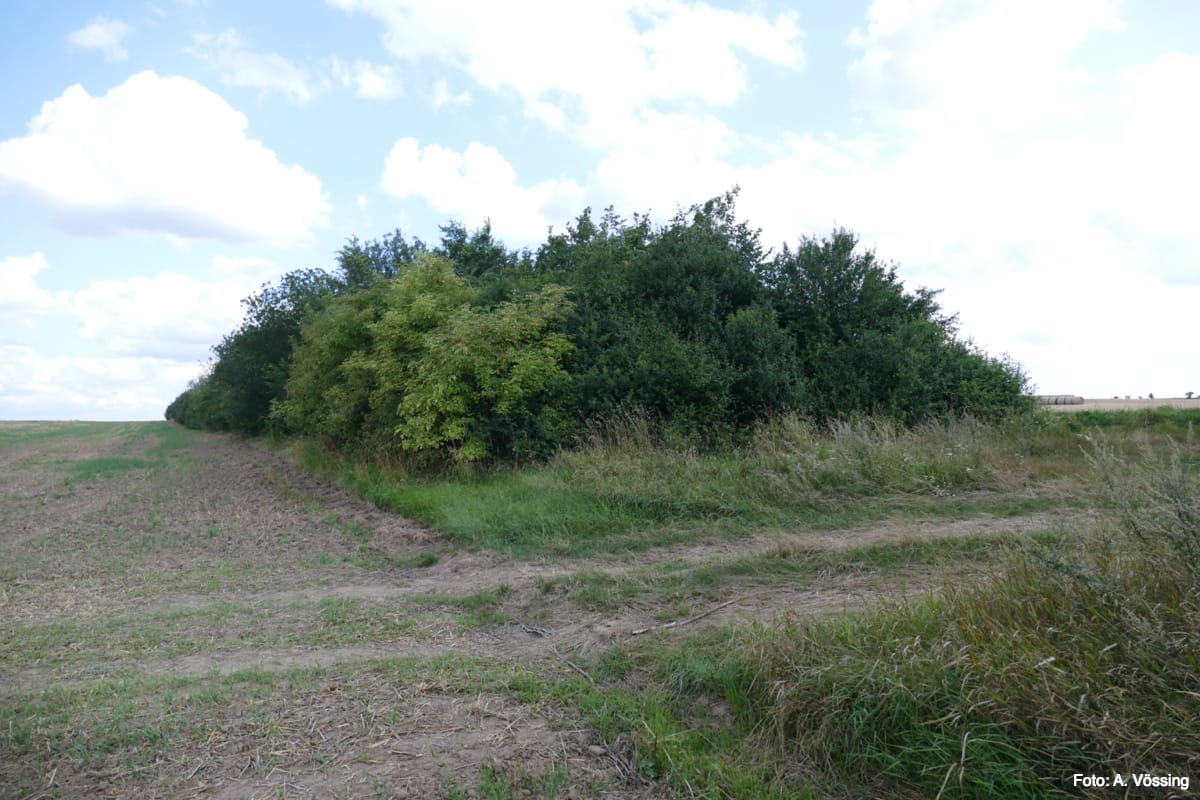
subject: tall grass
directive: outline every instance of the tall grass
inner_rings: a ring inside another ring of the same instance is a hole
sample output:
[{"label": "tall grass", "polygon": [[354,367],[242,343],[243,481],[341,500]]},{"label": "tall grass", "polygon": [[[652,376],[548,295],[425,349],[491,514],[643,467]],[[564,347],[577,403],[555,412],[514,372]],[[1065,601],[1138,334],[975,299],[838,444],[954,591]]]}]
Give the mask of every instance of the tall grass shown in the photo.
[{"label": "tall grass", "polygon": [[[884,419],[860,418],[820,426],[796,415],[784,415],[762,424],[740,445],[697,443],[658,426],[634,412],[595,423],[577,445],[540,464],[426,474],[399,465],[366,463],[304,443],[300,448],[301,460],[311,469],[333,477],[380,506],[422,520],[464,545],[498,549],[517,555],[557,553],[577,555],[652,546],[692,535],[698,529],[723,536],[761,527],[853,524],[908,508],[927,514],[977,513],[981,508],[968,502],[969,496],[987,495],[988,510],[1025,510],[1064,501],[1054,482],[1077,481],[1090,470],[1080,450],[1083,439],[1046,415],[993,424],[967,419],[929,422],[909,429]],[[1016,488],[1036,496],[1025,506],[1010,492]]]},{"label": "tall grass", "polygon": [[1177,447],[1143,452],[1139,460],[1123,462],[1102,448],[1093,457],[1094,467],[1103,477],[1111,521],[1094,529],[1081,547],[1038,554],[1017,550],[993,580],[972,586],[950,586],[937,598],[903,602],[866,614],[821,623],[792,619],[754,629],[744,640],[757,712],[777,745],[815,760],[820,771],[877,791],[916,790],[947,798],[1109,796],[1113,791],[1076,785],[1074,775],[1142,774],[1200,776],[1200,482],[1197,471]]}]

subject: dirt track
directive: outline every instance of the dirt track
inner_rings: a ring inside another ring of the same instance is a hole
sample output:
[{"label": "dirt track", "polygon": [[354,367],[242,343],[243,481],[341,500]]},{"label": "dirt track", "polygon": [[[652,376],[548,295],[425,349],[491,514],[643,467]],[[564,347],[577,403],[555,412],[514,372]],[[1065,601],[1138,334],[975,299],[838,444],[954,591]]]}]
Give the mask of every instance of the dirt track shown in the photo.
[{"label": "dirt track", "polygon": [[[0,764],[0,785],[25,787],[0,797],[36,796],[34,787],[51,788],[65,796],[221,797],[434,796],[452,786],[472,786],[481,769],[523,770],[520,776],[566,775],[559,797],[651,797],[655,789],[636,776],[627,746],[600,742],[569,709],[515,699],[500,676],[521,673],[552,679],[583,673],[587,660],[646,631],[684,622],[668,634],[778,614],[835,612],[889,594],[936,586],[943,574],[920,566],[882,576],[867,570],[837,572],[794,584],[731,586],[683,614],[649,593],[615,609],[591,610],[575,601],[570,575],[620,576],[661,566],[681,571],[755,554],[821,550],[1055,527],[1063,520],[1049,513],[1002,521],[985,516],[956,522],[895,522],[837,532],[769,531],[736,541],[705,539],[626,557],[530,562],[458,550],[433,530],[382,511],[308,474],[268,448],[214,435],[194,436],[189,448],[154,456],[155,438],[132,426],[83,438],[53,437],[6,446],[0,477],[0,561],[7,561],[0,601],[5,645],[0,646],[0,704],[21,708],[45,690],[87,692],[115,681],[140,682],[131,702],[137,724],[174,731],[137,770],[104,753],[82,761],[67,747],[42,761]],[[72,465],[91,459],[144,460],[148,468],[127,467],[90,480],[72,478]],[[166,723],[164,691],[188,722],[181,733]],[[228,699],[205,707],[205,691]],[[221,690],[220,675],[241,682]]]}]

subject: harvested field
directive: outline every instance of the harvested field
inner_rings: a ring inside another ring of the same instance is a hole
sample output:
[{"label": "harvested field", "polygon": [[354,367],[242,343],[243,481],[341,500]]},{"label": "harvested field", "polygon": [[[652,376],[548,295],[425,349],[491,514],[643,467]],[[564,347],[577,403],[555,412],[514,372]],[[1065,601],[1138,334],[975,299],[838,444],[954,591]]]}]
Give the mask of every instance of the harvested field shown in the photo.
[{"label": "harvested field", "polygon": [[1067,404],[1044,406],[1049,410],[1066,412],[1089,411],[1132,411],[1159,408],[1200,409],[1200,398],[1195,397],[1191,399],[1183,398],[1128,399],[1114,398],[1085,398],[1083,403],[1071,405]]},{"label": "harvested field", "polygon": [[[618,679],[604,683],[612,662],[644,647],[663,651],[688,634],[777,616],[837,613],[884,597],[936,589],[949,575],[963,578],[983,569],[993,541],[1070,528],[1081,512],[1053,510],[1006,518],[983,514],[952,520],[901,517],[839,530],[770,529],[735,538],[705,535],[623,555],[527,560],[458,548],[436,531],[379,509],[309,474],[266,445],[159,424],[5,424],[0,435],[0,798],[183,797],[212,798],[321,797],[659,797],[667,790],[637,757],[629,735],[606,729],[580,709],[632,691]],[[946,543],[962,542],[964,550],[939,551]]]}]

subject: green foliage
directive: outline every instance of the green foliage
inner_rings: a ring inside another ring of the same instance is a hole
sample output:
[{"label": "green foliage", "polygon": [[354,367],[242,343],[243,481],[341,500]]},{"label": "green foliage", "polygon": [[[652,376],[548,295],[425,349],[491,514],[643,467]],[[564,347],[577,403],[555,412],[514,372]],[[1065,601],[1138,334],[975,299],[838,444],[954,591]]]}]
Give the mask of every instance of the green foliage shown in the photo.
[{"label": "green foliage", "polygon": [[755,713],[783,746],[802,752],[829,771],[880,793],[899,794],[899,786],[879,792],[880,778],[929,794],[963,798],[1110,796],[1110,790],[1074,786],[1072,774],[1186,773],[1200,746],[1195,720],[1200,711],[1196,682],[1200,649],[1200,481],[1179,447],[1142,451],[1135,461],[1124,461],[1101,447],[1092,462],[1107,487],[1104,505],[1114,511],[1112,522],[1094,527],[1081,542],[1065,538],[1041,550],[1015,550],[995,578],[977,585],[948,586],[935,598],[902,602],[865,614],[828,621],[785,620],[751,630],[741,649],[752,663],[745,686],[755,695]]},{"label": "green foliage", "polygon": [[552,234],[536,253],[508,251],[487,225],[471,233],[459,222],[442,225],[442,241],[434,251],[396,231],[375,242],[350,239],[338,254],[338,277],[316,270],[294,272],[246,300],[246,320],[214,349],[212,368],[168,407],[167,416],[187,425],[258,434],[270,423],[276,431],[320,437],[326,444],[422,465],[541,458],[569,444],[588,421],[635,411],[705,447],[744,438],[757,421],[791,411],[823,423],[865,414],[915,425],[933,417],[997,417],[1028,409],[1027,381],[1017,364],[988,356],[955,336],[955,319],[942,313],[932,290],[905,291],[894,266],[882,263],[843,228],[824,239],[806,238],[769,259],[757,232],[735,218],[736,190],[680,212],[660,228],[638,215],[628,222],[609,209],[597,220],[586,209],[563,233]]},{"label": "green foliage", "polygon": [[405,240],[399,228],[381,239],[363,243],[353,236],[339,252],[337,258],[343,284],[350,292],[366,288],[379,279],[394,277],[416,263],[421,254],[427,252],[425,244],[414,237],[409,242]]},{"label": "green foliage", "polygon": [[829,419],[861,413],[886,414],[909,423],[933,416],[971,414],[990,417],[1028,408],[1026,378],[1012,362],[988,358],[971,345],[954,339],[956,317],[942,315],[936,292],[922,288],[911,294],[905,291],[894,266],[882,264],[873,251],[859,251],[857,236],[844,229],[836,229],[828,238],[803,237],[794,251],[787,246],[763,271],[781,322],[795,339],[809,391],[803,410],[819,419]]},{"label": "green foliage", "polygon": [[260,291],[242,301],[247,310],[241,326],[213,348],[215,358],[209,370],[167,408],[166,417],[190,427],[232,431],[244,434],[258,434],[264,431],[271,405],[282,397],[294,343],[306,318],[320,310],[344,286],[335,278],[322,270],[301,270],[284,275],[277,285],[264,285]]},{"label": "green foliage", "polygon": [[564,288],[552,285],[486,309],[472,304],[478,293],[443,257],[424,254],[399,276],[374,283],[370,288],[339,298],[306,326],[292,364],[286,399],[277,405],[273,417],[288,431],[321,436],[335,444],[367,447],[376,452],[408,453],[426,461],[444,459],[469,462],[500,456],[539,455],[547,443],[561,440],[565,423],[551,400],[565,378],[560,362],[571,347],[559,329],[570,307]]},{"label": "green foliage", "polygon": [[734,218],[734,192],[677,214],[667,225],[656,231],[644,217],[627,224],[609,209],[597,224],[587,210],[565,233],[551,238],[538,254],[538,268],[570,287],[576,308],[567,323],[567,333],[576,350],[567,363],[577,419],[609,415],[621,408],[638,408],[685,431],[701,432],[748,424],[768,412],[798,405],[802,388],[793,344],[774,318],[767,293],[755,274],[763,253],[756,234]]},{"label": "green foliage", "polygon": [[372,417],[372,399],[378,383],[373,372],[351,356],[369,351],[373,340],[371,331],[383,311],[383,298],[389,285],[379,281],[364,290],[335,298],[324,311],[305,325],[291,362],[285,396],[271,411],[271,420],[278,430],[299,432],[320,437],[333,446],[343,446],[361,440],[370,440],[378,425]]},{"label": "green foliage", "polygon": [[442,327],[426,335],[421,359],[416,359],[399,408],[401,421],[397,428],[404,450],[420,453],[446,451],[457,461],[479,461],[498,453],[505,455],[537,455],[540,444],[558,440],[565,423],[552,401],[565,376],[560,362],[571,346],[564,336],[556,330],[570,308],[564,288],[551,285],[516,302],[506,302],[491,310],[464,307]]}]

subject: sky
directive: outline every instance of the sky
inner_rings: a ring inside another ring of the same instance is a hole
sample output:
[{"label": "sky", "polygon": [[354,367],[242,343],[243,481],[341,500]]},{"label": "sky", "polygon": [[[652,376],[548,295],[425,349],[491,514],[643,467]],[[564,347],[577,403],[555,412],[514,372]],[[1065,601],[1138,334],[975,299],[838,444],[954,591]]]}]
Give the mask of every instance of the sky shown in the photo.
[{"label": "sky", "polygon": [[396,229],[434,245],[451,219],[475,229],[486,221],[509,248],[534,247],[589,208],[666,221],[681,209],[739,187],[738,212],[771,248],[846,227],[897,270],[906,287],[941,289],[943,309],[959,314],[959,335],[1022,364],[1039,394],[1170,397],[1200,388],[1200,4],[1189,0],[900,0],[689,2],[682,0],[508,0],[295,0],[283,4],[234,0],[4,0],[0,5],[0,419],[154,419],[204,369],[213,345],[240,323],[243,297],[291,270],[335,267],[335,255],[351,236],[374,240]]}]

